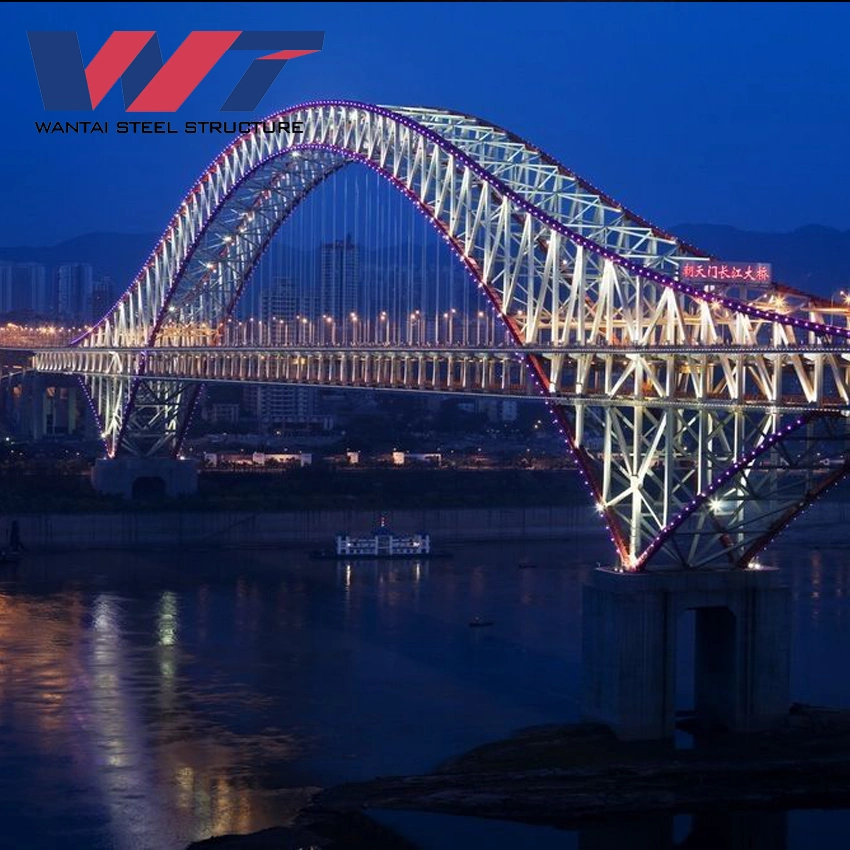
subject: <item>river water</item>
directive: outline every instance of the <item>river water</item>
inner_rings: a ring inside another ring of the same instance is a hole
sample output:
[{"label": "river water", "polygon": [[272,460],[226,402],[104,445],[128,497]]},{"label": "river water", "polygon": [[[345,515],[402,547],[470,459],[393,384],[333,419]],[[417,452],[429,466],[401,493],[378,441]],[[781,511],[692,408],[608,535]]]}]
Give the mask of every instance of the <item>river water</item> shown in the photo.
[{"label": "river water", "polygon": [[[427,770],[444,758],[524,726],[578,718],[581,582],[609,551],[589,512],[587,522],[567,531],[568,541],[457,547],[453,560],[340,564],[310,561],[304,553],[289,551],[30,554],[14,572],[4,567],[0,579],[0,847],[177,850],[193,840],[230,832],[246,832],[288,822],[312,788],[378,775]],[[811,516],[761,559],[785,569],[794,594],[792,696],[795,700],[850,707],[847,659],[850,655],[850,553],[846,531],[850,506],[833,502]],[[430,848],[585,846],[577,833],[432,816],[386,813],[379,816]],[[729,829],[775,835],[777,843],[739,845],[789,848],[846,846],[850,817],[846,812],[793,812],[764,816]],[[671,827],[683,846],[695,847],[700,823],[679,815]],[[602,832],[587,847],[620,847],[624,837]],[[489,628],[469,628],[475,615],[494,622]],[[517,569],[526,558],[536,566]]]}]

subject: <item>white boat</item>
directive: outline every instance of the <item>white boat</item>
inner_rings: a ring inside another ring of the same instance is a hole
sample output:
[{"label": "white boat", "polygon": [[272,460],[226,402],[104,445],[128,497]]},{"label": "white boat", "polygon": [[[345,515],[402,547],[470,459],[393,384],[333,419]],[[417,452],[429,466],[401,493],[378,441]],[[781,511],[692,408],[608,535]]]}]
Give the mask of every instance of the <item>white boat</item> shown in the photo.
[{"label": "white boat", "polygon": [[384,517],[382,517],[378,528],[373,531],[372,535],[365,537],[354,537],[346,533],[337,534],[335,539],[336,555],[341,558],[406,558],[431,555],[430,534],[420,533],[404,535],[396,535],[388,528]]}]

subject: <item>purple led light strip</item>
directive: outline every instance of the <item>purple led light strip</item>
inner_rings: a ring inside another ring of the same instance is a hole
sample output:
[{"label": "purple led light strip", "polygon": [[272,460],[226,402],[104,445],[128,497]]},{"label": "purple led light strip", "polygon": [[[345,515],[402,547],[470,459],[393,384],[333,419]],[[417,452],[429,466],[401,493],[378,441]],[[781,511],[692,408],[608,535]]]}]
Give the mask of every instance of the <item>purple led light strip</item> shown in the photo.
[{"label": "purple led light strip", "polygon": [[[623,257],[618,254],[575,232],[523,198],[501,180],[493,176],[464,152],[435,132],[400,114],[384,108],[356,101],[312,101],[279,112],[263,120],[269,120],[301,110],[330,107],[358,109],[388,118],[427,138],[443,150],[451,154],[483,181],[498,189],[504,196],[510,198],[520,208],[573,242],[643,278],[675,290],[704,303],[719,303],[733,311],[763,320],[805,329],[820,335],[837,336],[850,340],[850,328],[839,328],[757,308],[740,301],[700,290]],[[246,137],[258,131],[252,130]]]},{"label": "purple led light strip", "polygon": [[[252,259],[219,324],[219,334],[236,307],[260,260],[266,253],[275,235],[312,190],[350,162],[345,161],[333,164],[298,195],[294,196],[288,209],[274,224],[264,239],[259,249]],[[190,404],[190,412],[185,419],[175,442],[174,455],[178,455],[193,418],[202,383],[195,388]],[[246,175],[234,186],[228,196],[232,197],[238,187],[262,166],[297,148],[290,148],[265,158],[253,171]],[[299,150],[310,146],[299,146]]]},{"label": "purple led light strip", "polygon": [[727,484],[738,474],[771,448],[781,442],[784,438],[820,415],[829,415],[812,413],[798,418],[790,424],[769,435],[753,449],[742,456],[710,483],[708,487],[701,491],[677,513],[669,523],[663,527],[642,553],[636,558],[635,568],[641,571],[647,562],[672,536],[679,527],[722,487]]},{"label": "purple led light strip", "polygon": [[761,537],[757,538],[740,559],[740,563],[745,566],[775,539],[777,535],[807,510],[819,498],[831,489],[850,473],[850,458],[835,472],[811,491],[806,493],[802,500],[770,526]]},{"label": "purple led light strip", "polygon": [[[168,309],[178,289],[185,271],[209,228],[238,190],[262,167],[293,149],[289,148],[263,158],[256,166],[241,177],[215,207],[199,232],[198,236],[181,263],[172,281],[147,342],[148,347],[153,345],[168,314]],[[342,167],[346,163],[340,163],[336,167],[324,172],[299,195],[293,198],[290,206],[268,234],[244,275],[242,280],[222,319],[222,323],[230,316],[250,279],[257,264],[268,248],[271,240],[285,220],[294,212],[310,191]],[[141,356],[141,365],[138,374],[134,378],[122,416],[121,427],[114,444],[116,452],[126,434],[127,415],[134,403],[145,373],[145,356],[144,351]],[[174,454],[178,454],[190,422],[188,416],[175,441]],[[259,209],[263,205],[255,201],[251,208]],[[229,252],[230,246],[226,246],[224,253]],[[197,400],[197,394],[192,404]]]},{"label": "purple led light strip", "polygon": [[[762,320],[805,329],[819,335],[850,338],[850,329],[838,328],[763,310],[733,299],[702,291],[622,257],[575,232],[524,199],[500,179],[493,176],[457,147],[436,133],[401,115],[386,109],[355,101],[317,101],[303,104],[276,113],[263,121],[300,111],[318,108],[353,108],[385,117],[416,132],[453,156],[474,174],[514,202],[516,206],[573,242],[647,280],[666,286],[704,303],[719,303],[731,310]],[[253,130],[236,139],[214,160],[189,192],[147,261],[122,298],[127,296],[137,284],[142,284],[145,270],[153,263],[180,220],[180,216],[205,181],[210,179],[228,154],[258,131]],[[412,195],[402,184],[368,161],[366,157],[336,146],[305,146],[284,148],[260,161],[239,181],[238,185],[270,159],[300,148],[326,149],[362,162],[397,184],[408,196]],[[212,212],[180,266],[156,322],[152,336],[158,331],[163,314],[188,261],[202,237],[222,206],[231,197],[229,193]],[[559,409],[555,416],[582,468],[590,479],[588,484],[595,498],[599,501],[598,491],[575,443],[562,413]],[[497,300],[472,263],[443,231],[444,238],[461,258],[470,273],[486,293],[494,308],[498,308]],[[525,358],[532,368],[532,376],[541,392],[545,396],[541,381],[547,379],[532,354]],[[506,323],[516,343],[523,344],[515,326],[499,309],[498,314]],[[114,308],[90,332],[71,343],[76,345],[89,335],[114,312]],[[135,397],[135,385],[127,409]],[[586,181],[580,181],[581,185],[590,186]],[[611,200],[599,193],[603,200]],[[431,221],[436,221],[425,211]]]},{"label": "purple led light strip", "polygon": [[[275,113],[262,119],[262,123],[300,111],[328,108],[353,108],[385,117],[407,127],[453,155],[482,180],[490,184],[528,213],[577,244],[643,278],[673,289],[703,303],[719,303],[731,310],[759,319],[808,330],[821,336],[839,336],[850,340],[850,328],[839,328],[757,308],[740,301],[697,289],[625,258],[570,229],[524,199],[500,179],[493,176],[461,150],[435,132],[400,114],[384,108],[356,101],[329,100],[307,102]],[[234,140],[212,162],[187,194],[150,256],[122,298],[131,292],[134,286],[142,282],[145,269],[154,262],[159,249],[179,221],[181,212],[205,180],[209,179],[231,151],[260,131],[254,129]],[[86,334],[74,341],[73,345],[90,335],[114,311],[115,307]],[[552,158],[551,162],[571,174]]]}]

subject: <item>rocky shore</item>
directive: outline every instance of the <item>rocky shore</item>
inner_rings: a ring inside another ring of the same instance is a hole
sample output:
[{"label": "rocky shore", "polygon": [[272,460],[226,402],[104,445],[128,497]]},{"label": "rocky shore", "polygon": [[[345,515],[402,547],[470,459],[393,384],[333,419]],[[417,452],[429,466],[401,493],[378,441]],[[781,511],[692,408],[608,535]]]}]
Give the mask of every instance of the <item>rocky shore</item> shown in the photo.
[{"label": "rocky shore", "polygon": [[605,727],[587,724],[537,727],[523,730],[507,740],[483,745],[442,765],[432,773],[416,776],[387,777],[331,788],[316,795],[293,827],[269,830],[249,836],[230,836],[197,843],[191,847],[227,850],[265,850],[269,848],[307,848],[395,850],[412,846],[368,818],[368,809],[402,809],[576,827],[590,822],[641,814],[743,809],[825,808],[850,806],[850,711],[794,705],[785,723],[773,730],[745,736],[701,730],[695,749],[675,750],[671,744],[619,742]]},{"label": "rocky shore", "polygon": [[264,850],[268,848],[306,848],[394,850],[411,846],[367,817],[368,809],[403,809],[577,827],[590,822],[639,814],[708,811],[720,809],[776,809],[850,806],[850,711],[794,705],[785,723],[773,730],[744,736],[702,730],[693,749],[677,750],[667,743],[621,743],[604,727],[589,724],[537,727],[521,731],[507,740],[484,745],[447,762],[428,775],[383,778],[332,788],[317,794],[292,829],[269,830],[250,836],[234,836],[197,843],[191,847],[230,850]]}]

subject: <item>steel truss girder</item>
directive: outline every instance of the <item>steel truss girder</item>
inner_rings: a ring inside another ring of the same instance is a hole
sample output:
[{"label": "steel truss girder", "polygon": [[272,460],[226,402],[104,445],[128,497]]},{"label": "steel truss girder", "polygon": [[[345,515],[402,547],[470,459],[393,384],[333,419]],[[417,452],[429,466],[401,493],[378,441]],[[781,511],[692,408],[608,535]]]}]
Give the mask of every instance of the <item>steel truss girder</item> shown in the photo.
[{"label": "steel truss girder", "polygon": [[[357,374],[348,361],[377,364],[387,360],[423,363],[443,371],[450,362],[455,369],[465,369],[476,363],[487,367],[482,375],[534,357],[547,395],[553,399],[577,398],[603,406],[625,402],[641,406],[692,406],[797,411],[827,410],[842,411],[850,409],[850,362],[842,349],[804,351],[774,348],[768,353],[737,347],[716,352],[690,348],[643,350],[587,346],[582,348],[390,346],[215,346],[178,345],[139,349],[73,348],[42,349],[35,354],[34,365],[38,370],[74,374],[156,375],[178,379],[218,380],[223,378],[296,381],[290,364],[303,360],[318,364],[309,373],[336,375],[337,366],[342,374]],[[378,375],[377,365],[367,372]]]},{"label": "steel truss girder", "polygon": [[[305,127],[301,136],[252,132],[232,142],[188,194],[145,267],[112,312],[78,343],[80,350],[163,349],[178,340],[212,347],[269,237],[311,187],[345,162],[360,162],[384,176],[430,220],[501,315],[531,375],[546,399],[570,402],[575,418],[559,418],[613,532],[623,566],[641,567],[660,552],[691,565],[718,562],[714,554],[703,560],[703,544],[673,547],[669,511],[679,508],[694,476],[673,465],[685,483],[668,477],[663,494],[657,482],[639,496],[635,480],[653,480],[656,460],[676,458],[694,430],[693,421],[676,416],[674,408],[718,409],[716,422],[703,423],[722,448],[703,465],[716,476],[723,462],[734,468],[782,430],[789,405],[817,412],[848,405],[847,312],[800,292],[745,284],[719,290],[680,283],[679,264],[707,257],[639,218],[521,139],[476,119],[437,110],[381,108],[358,103],[325,101],[296,107],[279,114]],[[132,415],[142,381],[166,380],[148,371],[156,356],[147,352],[137,363],[129,391],[104,395],[125,405],[104,418],[120,422],[112,450],[140,450],[126,434],[140,424]],[[703,524],[692,536],[721,541],[725,560],[737,562],[729,553],[752,550],[736,540],[755,542],[748,513],[731,534]],[[140,423],[150,429],[168,427],[172,442],[181,431],[165,411]],[[601,469],[594,467],[588,442],[600,437],[605,443]],[[148,438],[141,450],[160,450],[169,442]],[[165,407],[174,403],[173,394],[150,392]],[[687,531],[677,524],[676,544]]]},{"label": "steel truss girder", "polygon": [[90,399],[103,441],[109,447],[121,444],[128,454],[144,456],[167,452],[173,454],[178,449],[191,412],[196,392],[193,386],[183,381],[125,375],[82,373],[81,379]]}]

